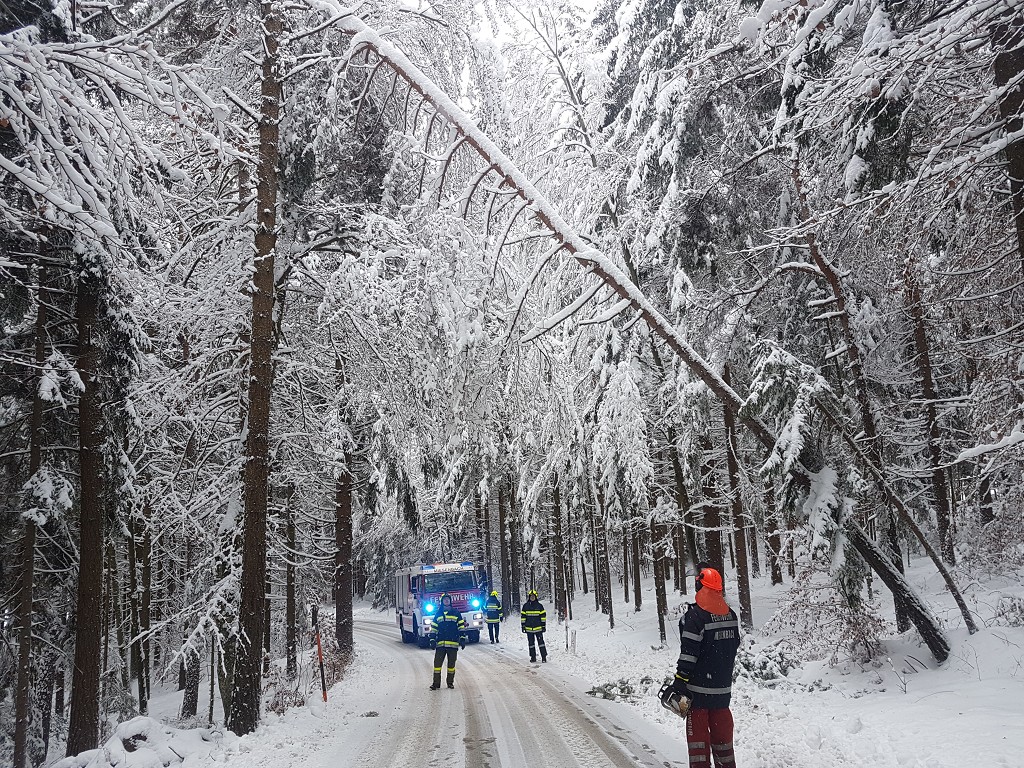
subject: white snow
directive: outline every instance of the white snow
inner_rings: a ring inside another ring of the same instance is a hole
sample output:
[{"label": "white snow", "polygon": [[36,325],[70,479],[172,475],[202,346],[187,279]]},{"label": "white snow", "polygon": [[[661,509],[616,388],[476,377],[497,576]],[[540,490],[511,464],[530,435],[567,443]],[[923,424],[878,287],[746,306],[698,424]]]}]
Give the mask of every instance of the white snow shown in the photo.
[{"label": "white snow", "polygon": [[[642,611],[635,612],[616,584],[615,630],[594,607],[593,596],[577,592],[571,621],[558,625],[549,601],[548,664],[531,666],[516,615],[503,622],[501,645],[488,645],[486,638],[459,655],[458,691],[427,691],[432,654],[400,642],[392,613],[357,607],[357,658],[323,705],[308,674],[309,702],[280,716],[268,714],[257,732],[241,739],[214,729],[180,731],[141,717],[120,726],[113,744],[59,764],[59,768],[145,768],[168,765],[250,768],[346,768],[350,766],[471,765],[477,730],[485,728],[491,765],[520,768],[528,758],[530,740],[517,734],[541,730],[536,714],[515,710],[523,704],[512,692],[536,684],[538,695],[565,699],[564,711],[548,713],[561,740],[547,744],[548,756],[590,766],[607,764],[591,742],[595,725],[646,765],[686,765],[683,723],[659,705],[653,694],[674,669],[678,648],[677,621],[686,599],[669,589],[668,643],[659,643],[652,582],[644,581]],[[1020,573],[983,590],[976,582],[967,588],[968,600],[986,628],[969,637],[933,568],[925,561],[915,561],[907,576],[944,618],[954,648],[949,660],[939,667],[911,633],[886,638],[883,657],[863,664],[847,658],[842,647],[829,649],[829,630],[824,624],[814,639],[803,629],[754,631],[744,641],[744,652],[763,680],[742,673],[734,686],[737,764],[749,768],[958,768],[965,764],[999,768],[1024,767],[1024,617],[1012,607],[1024,605]],[[763,627],[789,589],[788,585],[771,587],[764,578],[752,580],[754,626]],[[153,712],[172,718],[181,694],[170,693],[154,700]],[[787,674],[781,656],[817,655],[830,658],[810,658]],[[145,748],[126,753],[123,739],[142,733]],[[405,730],[423,727],[411,755]],[[891,601],[883,597],[878,608],[885,619],[891,618]],[[727,577],[727,600],[736,607],[734,579]],[[600,686],[611,699],[585,695]],[[199,710],[206,710],[205,684]],[[565,711],[584,715],[566,720]],[[812,628],[821,619],[805,617]]]}]

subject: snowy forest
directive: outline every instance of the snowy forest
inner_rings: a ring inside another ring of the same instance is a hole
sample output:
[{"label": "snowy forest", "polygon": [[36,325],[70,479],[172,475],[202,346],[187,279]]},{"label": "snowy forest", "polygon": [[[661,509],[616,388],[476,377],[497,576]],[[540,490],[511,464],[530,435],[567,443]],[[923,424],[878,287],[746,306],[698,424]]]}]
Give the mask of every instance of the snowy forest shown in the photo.
[{"label": "snowy forest", "polygon": [[[1024,589],[979,606],[978,584],[1024,575],[1024,2],[995,0],[364,0],[4,0],[0,19],[0,765],[37,767],[99,747],[117,724],[144,714],[160,686],[178,690],[178,724],[219,724],[244,736],[293,693],[315,605],[334,605],[322,633],[330,683],[342,680],[359,650],[353,605],[394,612],[394,571],[417,562],[475,561],[511,613],[537,588],[556,628],[587,606],[613,632],[623,604],[657,617],[661,644],[668,646],[698,560],[720,567],[746,632],[756,632],[751,586],[773,596],[774,626],[820,626],[827,655],[869,663],[893,636],[911,638],[930,665],[946,663],[959,640],[993,623],[1024,627]],[[907,576],[912,563],[942,586],[941,609]]]}]

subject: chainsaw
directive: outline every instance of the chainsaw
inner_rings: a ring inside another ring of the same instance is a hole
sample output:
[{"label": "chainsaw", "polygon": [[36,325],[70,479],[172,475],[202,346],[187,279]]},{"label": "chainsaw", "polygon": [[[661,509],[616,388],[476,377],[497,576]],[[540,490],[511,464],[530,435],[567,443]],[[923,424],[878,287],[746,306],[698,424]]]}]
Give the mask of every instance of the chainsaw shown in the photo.
[{"label": "chainsaw", "polygon": [[672,681],[666,681],[660,689],[657,695],[662,706],[685,719],[691,706],[691,699],[684,695],[672,692]]}]

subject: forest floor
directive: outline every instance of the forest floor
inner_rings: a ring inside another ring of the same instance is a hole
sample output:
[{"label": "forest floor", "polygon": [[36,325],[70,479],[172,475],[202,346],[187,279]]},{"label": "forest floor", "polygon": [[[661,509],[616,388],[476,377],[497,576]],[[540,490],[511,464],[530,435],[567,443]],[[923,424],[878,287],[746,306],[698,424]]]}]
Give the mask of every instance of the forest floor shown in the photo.
[{"label": "forest floor", "polygon": [[[471,644],[459,657],[455,690],[429,691],[432,653],[401,642],[391,613],[359,606],[356,613],[357,658],[323,704],[317,690],[304,705],[268,717],[257,732],[244,738],[206,733],[205,738],[163,727],[148,737],[157,753],[184,756],[184,765],[253,768],[398,768],[415,765],[442,768],[537,768],[541,766],[687,766],[685,739],[680,719],[661,708],[653,694],[673,669],[679,649],[675,617],[669,622],[664,647],[660,642],[651,584],[646,582],[642,610],[617,601],[615,630],[594,608],[593,597],[577,594],[571,622],[558,627],[549,613],[549,663],[532,665],[515,616],[504,622],[500,644]],[[758,628],[747,638],[741,655],[749,670],[734,685],[737,765],[741,768],[865,768],[961,768],[964,764],[994,768],[1024,768],[1024,627],[1017,609],[1024,604],[1024,588],[1019,577],[972,585],[966,594],[984,628],[968,636],[936,576],[923,561],[910,570],[912,579],[948,626],[954,652],[944,665],[937,665],[911,633],[887,638],[882,656],[863,664],[845,658],[842,649],[819,661],[808,661],[770,680],[789,657],[817,655],[832,642],[827,610],[808,608],[794,612],[801,619],[787,626],[773,620],[770,634]],[[754,580],[754,624],[762,628],[789,590]],[[91,763],[99,767],[152,766],[144,749]],[[152,715],[171,723],[181,694],[169,692],[153,701]],[[669,596],[674,617],[686,605],[684,595]]]}]

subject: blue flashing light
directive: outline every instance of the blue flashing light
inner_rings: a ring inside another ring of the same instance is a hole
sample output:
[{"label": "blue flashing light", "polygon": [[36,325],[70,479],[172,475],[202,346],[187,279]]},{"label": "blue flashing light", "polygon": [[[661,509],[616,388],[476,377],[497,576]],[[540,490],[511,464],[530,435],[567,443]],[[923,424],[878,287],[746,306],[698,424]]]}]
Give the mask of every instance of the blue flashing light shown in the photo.
[{"label": "blue flashing light", "polygon": [[481,603],[479,599],[473,599],[472,602],[472,607],[476,608],[480,608]]},{"label": "blue flashing light", "polygon": [[427,603],[424,607],[425,613],[431,614],[435,612],[436,606],[432,603]]},{"label": "blue flashing light", "polygon": [[459,564],[463,567],[468,567],[466,566],[472,567],[473,563],[470,561],[464,561]]}]

